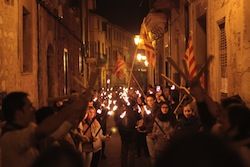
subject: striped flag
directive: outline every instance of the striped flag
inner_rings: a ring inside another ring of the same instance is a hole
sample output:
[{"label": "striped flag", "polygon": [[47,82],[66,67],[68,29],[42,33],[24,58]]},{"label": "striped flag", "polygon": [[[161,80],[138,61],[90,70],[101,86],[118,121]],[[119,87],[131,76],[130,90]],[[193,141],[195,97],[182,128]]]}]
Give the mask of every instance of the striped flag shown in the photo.
[{"label": "striped flag", "polygon": [[[188,46],[185,53],[184,59],[186,62],[189,75],[189,79],[191,80],[196,76],[197,72],[197,68],[196,61],[194,56],[193,45],[192,37],[190,36],[189,35]],[[201,86],[204,88],[205,88],[205,74],[203,73],[200,79]]]},{"label": "striped flag", "polygon": [[184,57],[184,59],[186,63],[189,76],[189,78],[190,80],[195,77],[195,76],[197,72],[197,68],[195,58],[194,56],[193,45],[192,37],[190,35],[189,37],[188,44]]},{"label": "striped flag", "polygon": [[118,54],[117,59],[115,67],[114,74],[115,74],[117,78],[122,79],[127,75],[126,70],[126,64],[123,57],[120,55],[119,56]]}]

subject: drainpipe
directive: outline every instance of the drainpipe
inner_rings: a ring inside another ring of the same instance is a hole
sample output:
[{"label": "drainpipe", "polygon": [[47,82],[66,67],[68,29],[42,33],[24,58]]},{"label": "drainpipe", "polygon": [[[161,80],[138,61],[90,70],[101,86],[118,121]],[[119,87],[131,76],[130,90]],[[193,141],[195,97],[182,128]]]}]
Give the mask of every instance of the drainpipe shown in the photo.
[{"label": "drainpipe", "polygon": [[[172,38],[171,21],[172,17],[171,16],[171,10],[170,12],[168,24],[169,29],[168,27],[169,31],[169,47],[168,52],[169,50],[169,55],[171,58],[172,54],[171,56],[172,51],[171,53],[172,48],[171,43]],[[169,63],[168,64],[169,76],[171,79],[172,74],[171,76],[171,67]]]},{"label": "drainpipe", "polygon": [[40,39],[40,9],[39,0],[37,0],[37,5],[36,3],[37,11],[37,69],[38,67],[37,74],[37,83],[38,89],[37,87],[38,93],[38,106],[41,106],[42,105],[41,101],[42,93],[41,95],[42,90],[41,85],[42,87],[42,83],[40,81],[41,75],[42,77],[41,73],[42,73],[40,66],[40,62],[39,64],[41,58],[40,51],[40,41],[39,43]]}]

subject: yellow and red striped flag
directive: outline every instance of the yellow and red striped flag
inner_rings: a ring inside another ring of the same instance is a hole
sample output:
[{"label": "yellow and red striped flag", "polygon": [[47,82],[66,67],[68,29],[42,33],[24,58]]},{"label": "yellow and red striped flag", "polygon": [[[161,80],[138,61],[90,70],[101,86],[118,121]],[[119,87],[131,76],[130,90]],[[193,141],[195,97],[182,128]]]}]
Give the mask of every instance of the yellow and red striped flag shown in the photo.
[{"label": "yellow and red striped flag", "polygon": [[[194,55],[193,41],[191,36],[190,34],[188,42],[188,46],[185,53],[184,58],[185,62],[186,61],[189,77],[190,81],[191,80],[197,75],[197,68],[196,61]],[[204,88],[205,88],[205,74],[203,73],[200,79],[201,86]]]},{"label": "yellow and red striped flag", "polygon": [[188,44],[184,57],[185,62],[186,60],[187,70],[188,68],[189,79],[192,80],[195,76],[197,72],[197,70],[196,61],[194,56],[193,45],[192,37],[190,36],[189,35]]},{"label": "yellow and red striped flag", "polygon": [[123,57],[120,55],[119,56],[118,54],[117,59],[115,67],[114,73],[117,78],[122,79],[127,75],[127,71],[126,71],[127,69],[126,64]]}]

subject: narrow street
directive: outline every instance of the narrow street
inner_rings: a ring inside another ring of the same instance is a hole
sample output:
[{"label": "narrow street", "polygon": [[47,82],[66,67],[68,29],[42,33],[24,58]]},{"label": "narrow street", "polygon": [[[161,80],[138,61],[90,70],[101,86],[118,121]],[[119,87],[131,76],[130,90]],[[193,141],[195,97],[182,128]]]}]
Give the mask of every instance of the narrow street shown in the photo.
[{"label": "narrow street", "polygon": [[250,0],[0,0],[0,167],[144,167],[250,167],[250,4]]},{"label": "narrow street", "polygon": [[[111,140],[106,142],[106,146],[105,153],[106,153],[107,159],[102,159],[100,163],[100,167],[120,167],[121,165],[120,158],[121,142],[120,138],[119,133],[115,133],[117,134],[112,135]],[[137,166],[150,167],[150,163],[149,159],[146,158],[142,155],[140,158],[136,157],[135,166]],[[109,129],[114,126],[114,124],[113,117],[109,117],[108,122],[108,129]]]}]

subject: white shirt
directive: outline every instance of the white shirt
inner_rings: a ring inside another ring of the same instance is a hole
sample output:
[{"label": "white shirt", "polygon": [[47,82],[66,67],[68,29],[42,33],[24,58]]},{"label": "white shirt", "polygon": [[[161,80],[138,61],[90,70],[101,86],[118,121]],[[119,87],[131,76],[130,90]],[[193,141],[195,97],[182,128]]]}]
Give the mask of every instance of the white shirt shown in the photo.
[{"label": "white shirt", "polygon": [[30,167],[34,160],[38,155],[38,151],[37,149],[33,147],[33,143],[35,130],[37,126],[35,123],[30,123],[28,127],[20,130],[18,130],[7,132],[0,138],[1,155],[2,167]]}]

